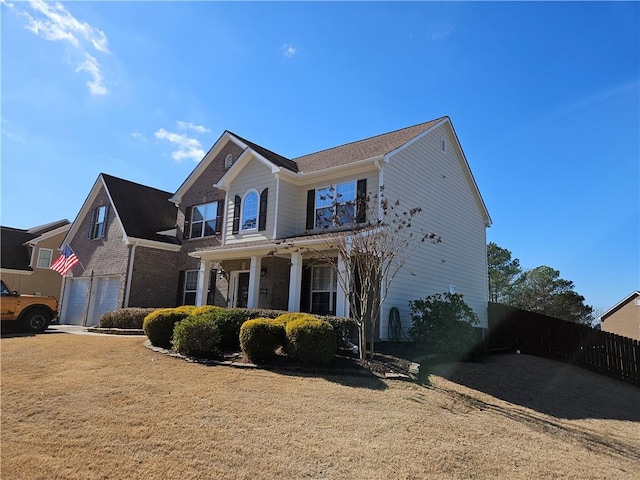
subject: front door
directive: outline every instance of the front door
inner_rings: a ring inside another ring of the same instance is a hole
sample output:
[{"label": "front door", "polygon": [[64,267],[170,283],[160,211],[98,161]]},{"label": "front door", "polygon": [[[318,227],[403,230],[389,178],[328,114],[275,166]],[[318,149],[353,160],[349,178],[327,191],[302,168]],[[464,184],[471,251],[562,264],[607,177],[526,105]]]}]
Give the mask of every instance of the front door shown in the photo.
[{"label": "front door", "polygon": [[247,271],[231,271],[232,279],[232,298],[231,307],[246,308],[248,304],[249,280],[250,273]]}]

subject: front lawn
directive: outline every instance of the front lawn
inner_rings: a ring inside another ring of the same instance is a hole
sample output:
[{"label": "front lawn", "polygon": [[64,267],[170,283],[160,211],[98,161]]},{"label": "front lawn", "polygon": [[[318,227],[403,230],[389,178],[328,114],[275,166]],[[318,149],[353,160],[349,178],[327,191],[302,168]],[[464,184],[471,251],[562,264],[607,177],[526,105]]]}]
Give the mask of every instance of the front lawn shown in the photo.
[{"label": "front lawn", "polygon": [[483,478],[634,478],[640,464],[639,421],[640,389],[563,364],[524,355],[491,356],[485,363],[441,366],[429,377],[429,386],[382,380],[374,376],[319,376],[201,365],[162,355],[145,348],[141,338],[68,335],[49,331],[43,335],[1,338],[2,408],[1,478],[22,479],[366,479]]}]

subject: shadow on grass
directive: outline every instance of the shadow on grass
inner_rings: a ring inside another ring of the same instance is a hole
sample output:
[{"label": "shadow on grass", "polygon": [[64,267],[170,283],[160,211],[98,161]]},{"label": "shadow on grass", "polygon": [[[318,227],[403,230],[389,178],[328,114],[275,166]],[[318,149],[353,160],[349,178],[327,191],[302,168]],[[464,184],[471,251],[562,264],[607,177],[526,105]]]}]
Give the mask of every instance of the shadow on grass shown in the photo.
[{"label": "shadow on grass", "polygon": [[388,388],[387,384],[383,380],[372,374],[363,374],[343,373],[339,372],[334,369],[320,368],[316,369],[300,370],[270,369],[276,373],[287,376],[321,378],[329,382],[353,388],[357,388],[382,391]]},{"label": "shadow on grass", "polygon": [[504,401],[522,406],[553,417],[572,420],[591,418],[596,419],[609,419],[636,422],[640,421],[640,389],[632,385],[568,364],[535,356],[511,354],[489,355],[481,362],[466,362],[421,364],[421,380],[429,384],[429,375],[437,375],[458,384],[487,394]]}]

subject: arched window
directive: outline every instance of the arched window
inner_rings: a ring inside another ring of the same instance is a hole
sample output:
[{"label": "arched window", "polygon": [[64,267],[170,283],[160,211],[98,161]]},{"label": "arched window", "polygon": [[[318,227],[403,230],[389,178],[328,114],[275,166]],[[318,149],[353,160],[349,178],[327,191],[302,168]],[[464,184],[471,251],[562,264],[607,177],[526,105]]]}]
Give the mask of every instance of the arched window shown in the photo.
[{"label": "arched window", "polygon": [[245,195],[242,205],[241,230],[250,230],[257,229],[259,198],[258,191],[252,190]]}]

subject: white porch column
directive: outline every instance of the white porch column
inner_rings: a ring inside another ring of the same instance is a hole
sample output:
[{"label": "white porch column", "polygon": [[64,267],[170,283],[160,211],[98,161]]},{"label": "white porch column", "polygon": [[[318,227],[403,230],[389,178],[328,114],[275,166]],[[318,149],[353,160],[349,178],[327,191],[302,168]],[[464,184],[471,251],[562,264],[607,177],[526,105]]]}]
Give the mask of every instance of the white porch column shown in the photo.
[{"label": "white porch column", "polygon": [[291,257],[290,279],[289,286],[288,311],[293,312],[298,312],[300,309],[302,275],[303,262],[302,261],[302,254],[298,252],[292,252]]},{"label": "white porch column", "polygon": [[200,268],[198,272],[198,282],[196,294],[196,305],[199,306],[206,305],[207,299],[207,295],[209,287],[210,274],[211,266],[211,261],[203,259],[200,259]]},{"label": "white porch column", "polygon": [[[336,295],[336,316],[343,317],[349,317],[350,310],[347,296],[339,282],[338,283]],[[342,257],[338,254],[338,262],[337,266],[339,278],[345,278],[345,264]]]},{"label": "white porch column", "polygon": [[261,257],[255,256],[250,256],[250,271],[247,308],[258,308],[259,300],[260,272],[261,274]]}]

